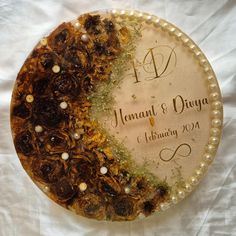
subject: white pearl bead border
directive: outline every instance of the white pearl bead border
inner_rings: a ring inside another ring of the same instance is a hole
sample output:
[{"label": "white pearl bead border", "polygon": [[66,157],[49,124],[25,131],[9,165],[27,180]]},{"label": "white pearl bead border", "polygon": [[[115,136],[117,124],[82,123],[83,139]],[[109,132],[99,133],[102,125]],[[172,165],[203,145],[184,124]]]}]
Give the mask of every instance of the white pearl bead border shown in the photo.
[{"label": "white pearl bead border", "polygon": [[203,177],[214,158],[221,138],[223,118],[223,106],[222,102],[221,93],[214,73],[211,66],[203,53],[200,49],[188,36],[175,26],[168,22],[156,16],[134,10],[124,10],[114,9],[109,11],[106,13],[110,13],[116,17],[127,18],[132,19],[136,17],[140,22],[144,22],[147,24],[153,24],[154,27],[158,27],[167,32],[181,42],[182,42],[195,57],[198,61],[204,72],[206,76],[206,80],[208,88],[209,93],[209,99],[211,110],[210,110],[212,119],[211,124],[209,140],[207,145],[201,162],[192,175],[182,188],[171,194],[170,201],[160,204],[160,210],[164,211],[170,207],[171,205],[176,204],[187,196],[193,190]]}]

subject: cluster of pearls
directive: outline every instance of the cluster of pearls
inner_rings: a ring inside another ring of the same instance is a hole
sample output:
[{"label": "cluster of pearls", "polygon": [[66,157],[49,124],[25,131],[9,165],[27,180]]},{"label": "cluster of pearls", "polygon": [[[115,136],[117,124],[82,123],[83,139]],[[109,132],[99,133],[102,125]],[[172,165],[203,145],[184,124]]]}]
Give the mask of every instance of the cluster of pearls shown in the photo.
[{"label": "cluster of pearls", "polygon": [[206,171],[208,167],[209,163],[211,163],[213,159],[217,149],[220,140],[222,124],[222,105],[220,92],[215,77],[214,73],[209,63],[204,55],[198,47],[191,39],[175,26],[158,17],[140,12],[131,10],[132,11],[120,10],[115,9],[111,11],[112,15],[123,18],[129,18],[131,19],[135,17],[141,22],[145,22],[147,24],[153,24],[154,27],[160,28],[176,38],[179,41],[191,52],[198,61],[203,70],[206,75],[207,84],[209,93],[209,100],[211,108],[211,124],[209,140],[204,153],[203,158],[199,165],[193,174],[181,189],[176,190],[170,197],[170,202],[160,204],[160,209],[163,211],[169,208],[170,204],[176,204],[192,191],[199,182],[203,175]]}]

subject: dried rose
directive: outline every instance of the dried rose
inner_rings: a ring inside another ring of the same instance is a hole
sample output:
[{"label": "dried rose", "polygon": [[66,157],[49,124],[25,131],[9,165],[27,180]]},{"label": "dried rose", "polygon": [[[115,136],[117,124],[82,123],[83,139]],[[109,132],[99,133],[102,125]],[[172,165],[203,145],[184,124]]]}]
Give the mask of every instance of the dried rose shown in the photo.
[{"label": "dried rose", "polygon": [[56,160],[43,158],[44,159],[39,158],[35,158],[32,163],[32,171],[36,178],[40,181],[42,181],[46,183],[52,183],[58,181],[64,174],[64,167],[61,161],[60,160]]}]

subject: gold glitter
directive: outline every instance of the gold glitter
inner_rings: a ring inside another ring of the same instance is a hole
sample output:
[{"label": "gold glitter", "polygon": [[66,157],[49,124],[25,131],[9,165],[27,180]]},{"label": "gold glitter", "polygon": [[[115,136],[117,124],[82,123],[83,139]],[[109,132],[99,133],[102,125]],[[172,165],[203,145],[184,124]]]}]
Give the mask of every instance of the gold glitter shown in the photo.
[{"label": "gold glitter", "polygon": [[155,124],[155,120],[153,116],[151,116],[150,118],[149,116],[149,121],[151,126],[153,127]]}]

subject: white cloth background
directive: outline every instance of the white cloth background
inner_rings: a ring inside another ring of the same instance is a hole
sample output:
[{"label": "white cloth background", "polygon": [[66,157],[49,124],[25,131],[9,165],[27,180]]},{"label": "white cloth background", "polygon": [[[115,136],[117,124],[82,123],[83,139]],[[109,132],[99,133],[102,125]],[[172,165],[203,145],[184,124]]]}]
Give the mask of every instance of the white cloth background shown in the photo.
[{"label": "white cloth background", "polygon": [[[164,0],[67,0],[0,0],[0,236],[82,236],[139,235],[143,236],[176,235],[190,236],[195,235],[203,236],[208,235],[236,235],[236,121],[236,0],[176,0],[170,1]],[[207,175],[196,190],[185,200],[173,208],[159,215],[155,215],[141,221],[120,223],[100,222],[85,219],[65,210],[45,197],[31,181],[21,166],[14,149],[9,126],[9,106],[13,85],[17,74],[25,59],[40,38],[63,21],[72,20],[83,12],[109,8],[131,8],[149,12],[158,15],[175,24],[188,34],[197,43],[207,56],[215,71],[222,90],[225,106],[223,138],[216,158]]]}]

